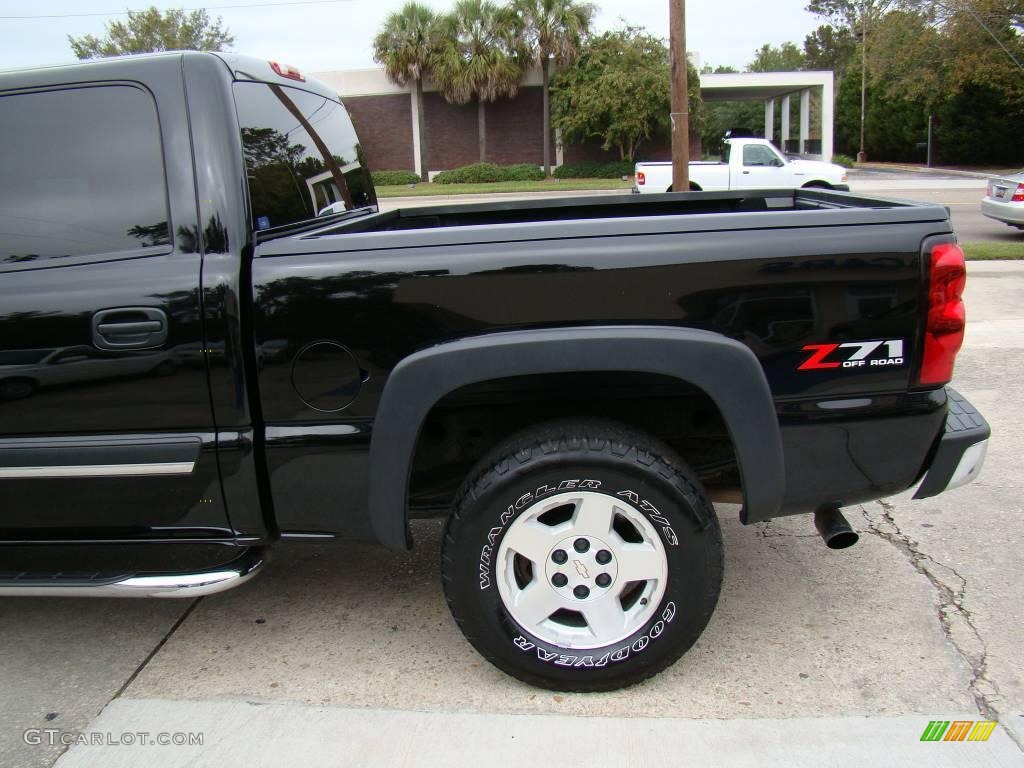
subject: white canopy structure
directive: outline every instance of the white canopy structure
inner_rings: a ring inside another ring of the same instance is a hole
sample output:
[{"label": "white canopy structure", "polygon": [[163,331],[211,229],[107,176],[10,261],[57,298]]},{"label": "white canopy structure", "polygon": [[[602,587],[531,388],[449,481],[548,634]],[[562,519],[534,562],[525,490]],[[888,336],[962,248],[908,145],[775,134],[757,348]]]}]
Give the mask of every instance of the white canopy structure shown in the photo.
[{"label": "white canopy structure", "polygon": [[[798,71],[794,72],[736,73],[701,74],[701,90],[703,99],[708,102],[723,101],[762,100],[765,107],[765,139],[774,140],[774,113],[776,100],[781,100],[781,134],[778,143],[783,150],[791,151],[787,144],[791,140],[790,117],[790,99],[796,95],[800,100],[799,136],[796,153],[830,162],[833,154],[834,98],[834,74],[830,71]],[[816,89],[821,89],[821,104],[820,149],[810,142],[810,93]]]}]

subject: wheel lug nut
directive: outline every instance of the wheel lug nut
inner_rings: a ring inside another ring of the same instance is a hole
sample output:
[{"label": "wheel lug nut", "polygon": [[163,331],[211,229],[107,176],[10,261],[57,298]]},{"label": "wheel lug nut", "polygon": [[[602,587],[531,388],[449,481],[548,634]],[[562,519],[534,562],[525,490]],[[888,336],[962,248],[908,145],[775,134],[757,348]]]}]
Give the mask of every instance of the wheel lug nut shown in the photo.
[{"label": "wheel lug nut", "polygon": [[588,597],[591,591],[584,585],[579,585],[574,588],[573,593],[578,599],[584,599]]},{"label": "wheel lug nut", "polygon": [[574,541],[573,546],[576,552],[580,553],[584,553],[588,551],[590,547],[589,541],[584,538],[579,538]]},{"label": "wheel lug nut", "polygon": [[604,565],[609,563],[612,559],[612,554],[607,550],[603,549],[596,552],[596,560],[599,564]]},{"label": "wheel lug nut", "polygon": [[563,587],[568,583],[568,579],[565,574],[561,573],[555,573],[551,579],[553,585],[559,588]]},{"label": "wheel lug nut", "polygon": [[551,556],[553,561],[557,564],[562,564],[566,563],[568,559],[568,555],[563,549],[558,549],[553,552]]},{"label": "wheel lug nut", "polygon": [[596,577],[595,582],[598,586],[603,588],[608,586],[611,582],[611,578],[609,574],[605,573],[601,573]]}]

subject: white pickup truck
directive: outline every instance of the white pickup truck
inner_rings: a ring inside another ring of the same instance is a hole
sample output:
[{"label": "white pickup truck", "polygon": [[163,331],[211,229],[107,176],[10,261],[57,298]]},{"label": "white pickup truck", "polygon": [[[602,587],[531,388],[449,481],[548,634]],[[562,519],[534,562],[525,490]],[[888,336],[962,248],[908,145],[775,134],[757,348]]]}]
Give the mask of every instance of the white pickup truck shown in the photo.
[{"label": "white pickup truck", "polygon": [[[817,161],[787,158],[769,140],[753,138],[736,138],[726,140],[723,162],[705,161],[690,162],[689,167],[690,189],[700,191],[720,191],[750,189],[815,188],[849,191],[846,170],[838,165]],[[672,162],[645,162],[636,164],[634,191],[640,193],[663,193],[672,191]]]}]

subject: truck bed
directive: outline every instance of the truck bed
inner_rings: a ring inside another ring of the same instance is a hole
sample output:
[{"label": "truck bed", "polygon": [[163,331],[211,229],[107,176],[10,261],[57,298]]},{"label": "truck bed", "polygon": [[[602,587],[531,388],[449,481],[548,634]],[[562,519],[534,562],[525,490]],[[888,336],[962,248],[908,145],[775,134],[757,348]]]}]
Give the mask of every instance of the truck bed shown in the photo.
[{"label": "truck bed", "polygon": [[[916,222],[947,222],[949,213],[942,205],[859,196],[849,193],[804,189],[797,190],[669,193],[656,196],[617,195],[613,196],[450,204],[399,209],[383,212],[354,211],[292,230],[263,233],[260,254],[291,253],[296,246],[280,235],[297,234],[313,252],[365,246],[360,238],[337,238],[332,236],[417,230],[488,226],[495,227],[485,239],[523,239],[534,234],[547,237],[551,234],[542,230],[522,230],[522,224],[553,225],[563,231],[562,237],[589,237],[628,231],[635,234],[839,225],[875,225]],[[501,225],[515,225],[515,234]]]},{"label": "truck bed", "polygon": [[[263,233],[253,261],[255,343],[295,338],[299,329],[317,328],[352,351],[351,389],[359,398],[344,411],[348,445],[366,444],[379,396],[396,363],[414,353],[459,338],[521,329],[621,325],[663,326],[710,331],[748,346],[764,368],[789,452],[813,445],[815,453],[792,465],[795,476],[788,478],[784,513],[814,509],[825,491],[858,500],[908,486],[921,470],[919,460],[901,466],[875,461],[874,436],[897,431],[906,456],[926,456],[944,418],[942,398],[912,391],[911,371],[921,346],[922,245],[930,236],[952,237],[947,211],[942,207],[815,190],[617,196],[457,204],[352,214],[292,232]],[[339,422],[337,413],[296,410],[291,367],[267,364],[258,377],[263,415],[273,436]],[[440,420],[437,434],[458,434],[465,418],[486,435],[515,428],[515,389],[523,382],[497,382],[497,392],[463,392],[446,404],[454,421]],[[906,362],[889,367],[800,371],[808,343],[901,339]],[[625,401],[591,403],[594,412],[612,417],[638,399],[650,405],[650,428],[665,423],[666,413],[686,413],[685,393],[638,389],[635,382],[601,382],[603,392],[622,389]],[[414,470],[413,505],[443,506],[451,490],[440,479],[458,477],[464,466],[439,449]],[[291,527],[318,528],[303,510],[315,508],[315,501],[273,483],[277,515]],[[267,453],[272,474],[293,460],[293,447],[270,440]],[[815,487],[817,474],[800,471],[809,462],[829,462],[829,489]],[[588,399],[583,383],[575,379],[558,385],[578,402]],[[504,402],[498,419],[476,402]],[[310,486],[310,493],[336,495],[344,489]],[[349,475],[364,472],[358,452],[344,458],[359,464]],[[710,426],[709,440],[723,436]]]}]

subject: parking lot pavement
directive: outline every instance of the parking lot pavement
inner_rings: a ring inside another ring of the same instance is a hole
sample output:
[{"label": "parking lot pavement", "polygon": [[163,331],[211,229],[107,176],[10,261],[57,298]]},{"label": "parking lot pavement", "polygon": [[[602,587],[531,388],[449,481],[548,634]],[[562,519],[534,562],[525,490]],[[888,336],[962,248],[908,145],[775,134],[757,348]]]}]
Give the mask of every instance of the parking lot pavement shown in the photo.
[{"label": "parking lot pavement", "polygon": [[0,598],[0,765],[4,768],[32,768],[50,766],[64,748],[59,744],[27,744],[23,735],[25,729],[83,730],[118,693],[191,605],[187,602],[98,599],[80,600],[61,598]]},{"label": "parking lot pavement", "polygon": [[[719,608],[699,643],[671,669],[635,688],[605,694],[557,694],[523,685],[492,668],[465,642],[447,613],[438,576],[439,523],[423,520],[414,528],[420,546],[405,555],[357,545],[282,546],[266,574],[233,592],[201,600],[136,674],[136,667],[162,639],[184,604],[90,602],[9,600],[0,602],[0,679],[17,683],[0,690],[0,716],[9,744],[27,727],[44,727],[43,710],[87,712],[134,678],[96,726],[100,733],[131,727],[136,712],[182,711],[173,702],[234,702],[233,715],[211,715],[212,756],[236,746],[250,756],[254,734],[243,702],[271,702],[295,708],[290,722],[316,724],[325,708],[480,713],[499,723],[508,715],[761,720],[791,740],[795,765],[806,744],[781,720],[836,717],[850,729],[870,715],[874,737],[893,751],[943,748],[918,742],[929,719],[999,719],[999,739],[983,744],[948,745],[962,765],[1009,765],[1024,762],[1024,752],[1005,752],[1011,738],[1024,745],[1024,570],[1019,566],[1024,536],[1019,458],[1024,452],[1024,405],[1017,380],[1024,362],[1024,262],[971,264],[967,295],[970,325],[955,384],[979,407],[994,426],[988,461],[979,481],[927,502],[911,502],[906,495],[846,510],[862,537],[856,548],[827,551],[805,515],[750,527],[739,525],[736,506],[720,506],[726,550],[726,578]],[[118,751],[74,747],[60,766],[111,766]],[[13,745],[0,756],[1,765],[44,764],[39,748]],[[453,754],[479,746],[478,737],[437,725]],[[655,761],[667,748],[656,740],[634,747],[638,760]],[[832,765],[890,764],[854,751]],[[901,764],[938,764],[940,758],[917,752]],[[755,738],[745,743],[748,759],[763,752]],[[359,744],[369,749],[383,737],[373,730]]]}]

